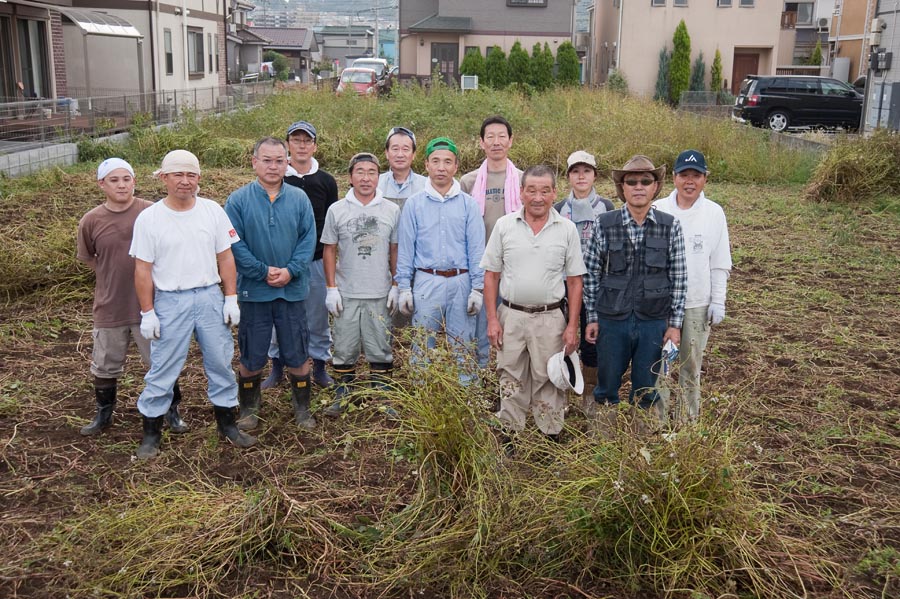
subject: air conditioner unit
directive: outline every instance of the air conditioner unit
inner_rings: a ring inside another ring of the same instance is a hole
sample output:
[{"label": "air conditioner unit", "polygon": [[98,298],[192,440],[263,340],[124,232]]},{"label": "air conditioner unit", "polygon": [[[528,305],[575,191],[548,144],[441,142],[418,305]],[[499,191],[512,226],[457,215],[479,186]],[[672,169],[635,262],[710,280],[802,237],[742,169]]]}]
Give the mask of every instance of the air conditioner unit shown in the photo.
[{"label": "air conditioner unit", "polygon": [[460,87],[462,91],[471,90],[478,90],[478,75],[462,75],[460,79]]},{"label": "air conditioner unit", "polygon": [[876,33],[880,33],[886,29],[887,25],[884,19],[880,18],[874,18],[871,23],[870,33],[874,34]]},{"label": "air conditioner unit", "polygon": [[580,32],[575,34],[575,46],[577,50],[582,51],[587,51],[590,45],[590,34],[588,33]]},{"label": "air conditioner unit", "polygon": [[824,32],[828,31],[830,26],[830,19],[823,17],[818,19],[817,26],[819,31]]},{"label": "air conditioner unit", "polygon": [[236,31],[236,25],[233,23],[228,23],[227,26],[227,32],[230,34],[234,34]]}]

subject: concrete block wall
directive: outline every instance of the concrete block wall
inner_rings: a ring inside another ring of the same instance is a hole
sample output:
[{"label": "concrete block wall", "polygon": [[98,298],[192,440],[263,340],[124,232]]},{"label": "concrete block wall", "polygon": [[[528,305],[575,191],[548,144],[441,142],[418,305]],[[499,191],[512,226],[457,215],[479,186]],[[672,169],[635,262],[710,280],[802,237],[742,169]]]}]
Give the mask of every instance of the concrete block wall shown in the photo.
[{"label": "concrete block wall", "polygon": [[78,156],[77,144],[72,143],[54,145],[13,153],[0,155],[0,172],[11,177],[28,175],[53,166],[68,166],[73,165],[77,162]]}]

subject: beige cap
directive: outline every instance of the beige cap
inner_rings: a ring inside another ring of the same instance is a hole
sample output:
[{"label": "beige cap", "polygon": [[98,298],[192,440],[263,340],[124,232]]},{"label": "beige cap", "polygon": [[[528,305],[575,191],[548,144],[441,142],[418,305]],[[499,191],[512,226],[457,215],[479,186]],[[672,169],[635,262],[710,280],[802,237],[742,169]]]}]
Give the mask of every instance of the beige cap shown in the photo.
[{"label": "beige cap", "polygon": [[567,160],[567,173],[575,166],[579,164],[585,164],[592,167],[596,171],[597,167],[595,157],[591,154],[585,151],[580,150],[570,154]]},{"label": "beige cap", "polygon": [[162,174],[173,173],[193,173],[200,175],[201,172],[198,158],[192,153],[186,150],[173,150],[166,155],[163,160],[160,169],[154,171],[153,175],[158,176]]}]

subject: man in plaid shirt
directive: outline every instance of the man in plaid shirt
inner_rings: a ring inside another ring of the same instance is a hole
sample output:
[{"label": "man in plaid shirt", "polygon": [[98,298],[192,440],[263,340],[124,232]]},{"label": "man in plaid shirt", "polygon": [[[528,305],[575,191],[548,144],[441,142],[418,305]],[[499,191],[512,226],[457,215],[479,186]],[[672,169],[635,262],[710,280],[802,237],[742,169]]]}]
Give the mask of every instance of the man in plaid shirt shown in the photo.
[{"label": "man in plaid shirt", "polygon": [[680,342],[687,282],[684,242],[679,220],[651,207],[660,191],[665,173],[665,166],[656,168],[647,156],[636,155],[621,169],[612,172],[618,196],[625,204],[621,209],[602,214],[597,217],[585,256],[584,299],[587,319],[586,340],[597,344],[598,366],[598,383],[594,390],[595,404],[618,405],[622,378],[630,363],[632,368],[632,386],[628,401],[633,404],[637,397],[639,408],[648,409],[659,400],[655,387],[662,347],[669,339],[677,346]]}]

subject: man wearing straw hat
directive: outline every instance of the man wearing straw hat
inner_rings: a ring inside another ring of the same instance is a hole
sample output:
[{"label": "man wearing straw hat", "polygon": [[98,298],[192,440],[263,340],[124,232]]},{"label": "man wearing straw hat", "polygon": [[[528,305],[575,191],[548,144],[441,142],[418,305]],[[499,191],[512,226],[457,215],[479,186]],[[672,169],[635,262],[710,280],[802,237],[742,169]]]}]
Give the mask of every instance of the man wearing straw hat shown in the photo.
[{"label": "man wearing straw hat", "polygon": [[[552,208],[557,196],[554,171],[545,165],[531,166],[522,174],[521,187],[522,209],[498,219],[481,262],[485,272],[485,303],[488,323],[487,334],[492,345],[496,348],[500,386],[500,409],[496,417],[512,431],[522,431],[530,411],[541,432],[556,441],[564,425],[565,389],[556,385],[548,372],[548,362],[554,354],[574,355],[574,368],[580,369],[575,352],[579,341],[578,326],[582,295],[582,276],[585,271],[577,228],[572,222],[563,218]],[[563,312],[563,299],[568,295],[568,317]],[[498,290],[502,297],[501,306],[497,307]]]},{"label": "man wearing straw hat", "polygon": [[633,404],[637,398],[640,409],[648,409],[656,403],[658,396],[654,388],[663,344],[670,340],[677,346],[680,341],[687,280],[684,245],[680,223],[674,217],[651,207],[660,190],[666,166],[657,167],[645,156],[637,155],[612,173],[618,196],[625,204],[620,210],[604,213],[597,218],[585,258],[587,268],[584,291],[587,320],[586,340],[596,343],[600,360],[594,397],[600,405],[617,405],[623,376],[630,363],[632,370],[632,387],[628,401]]},{"label": "man wearing straw hat", "polygon": [[[94,270],[96,276],[93,309],[93,346],[90,370],[93,376],[97,410],[93,421],[80,430],[81,435],[90,436],[98,434],[111,425],[116,399],[118,378],[123,374],[129,341],[133,339],[145,366],[150,364],[150,342],[140,334],[140,308],[134,285],[134,261],[128,254],[132,239],[135,220],[142,211],[152,206],[152,202],[134,197],[135,179],[133,167],[122,158],[109,158],[99,165],[97,173],[98,185],[105,195],[105,202],[85,214],[79,223],[77,238],[77,258]],[[165,419],[173,433],[183,433],[190,430],[177,411],[182,396],[176,379],[173,389],[173,399]]]},{"label": "man wearing straw hat", "polygon": [[162,180],[167,190],[167,196],[142,212],[135,222],[133,239],[129,253],[135,260],[135,285],[141,310],[141,334],[151,341],[151,367],[145,378],[145,387],[138,400],[138,408],[143,417],[143,438],[136,455],[142,459],[155,457],[159,450],[163,417],[170,407],[174,384],[185,363],[192,338],[196,337],[202,353],[209,394],[220,434],[239,447],[250,447],[257,441],[236,427],[237,386],[231,365],[235,343],[228,325],[240,322],[236,283],[237,276],[231,246],[239,239],[224,210],[215,201],[196,196],[201,171],[197,156],[185,150],[174,150],[164,157],[161,167],[154,174]]}]

